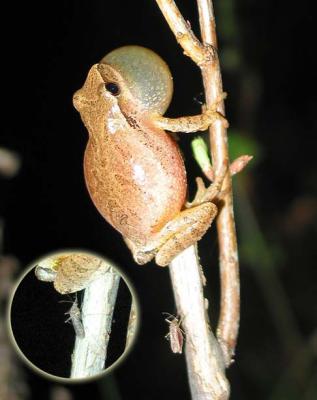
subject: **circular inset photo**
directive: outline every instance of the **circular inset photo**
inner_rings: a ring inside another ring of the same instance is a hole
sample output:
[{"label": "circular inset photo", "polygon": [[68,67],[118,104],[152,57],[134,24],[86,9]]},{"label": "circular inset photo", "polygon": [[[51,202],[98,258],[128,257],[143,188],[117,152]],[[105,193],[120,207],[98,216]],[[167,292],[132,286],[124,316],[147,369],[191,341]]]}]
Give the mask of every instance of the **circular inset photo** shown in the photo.
[{"label": "circular inset photo", "polygon": [[92,379],[108,372],[123,360],[133,345],[138,328],[138,308],[137,301],[133,288],[121,271],[109,261],[96,255],[80,251],[69,251],[51,254],[35,262],[20,278],[12,294],[8,312],[8,322],[11,338],[23,360],[37,371],[50,378],[71,382]]}]

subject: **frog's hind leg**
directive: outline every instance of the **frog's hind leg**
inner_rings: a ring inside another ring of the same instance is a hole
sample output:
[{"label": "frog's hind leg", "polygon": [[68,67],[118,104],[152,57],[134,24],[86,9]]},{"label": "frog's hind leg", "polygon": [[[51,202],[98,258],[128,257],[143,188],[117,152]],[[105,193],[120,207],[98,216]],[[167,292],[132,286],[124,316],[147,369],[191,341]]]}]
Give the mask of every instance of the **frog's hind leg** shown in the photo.
[{"label": "frog's hind leg", "polygon": [[197,179],[198,189],[194,200],[190,203],[186,203],[186,209],[180,212],[174,219],[169,222],[145,244],[137,243],[129,239],[124,238],[133,255],[135,261],[139,264],[144,264],[155,258],[157,264],[161,266],[165,266],[171,262],[173,258],[188,247],[200,240],[211,224],[217,213],[217,207],[212,201],[219,195],[225,175],[228,169],[227,163],[224,163],[220,169],[214,181],[207,189],[200,178]]},{"label": "frog's hind leg", "polygon": [[184,210],[173,220],[166,225],[161,233],[162,237],[166,237],[170,236],[167,241],[162,244],[155,258],[157,264],[161,266],[167,266],[173,259],[177,255],[188,247],[200,240],[210,226],[217,213],[217,209],[216,205],[210,202],[206,202],[197,206]]}]

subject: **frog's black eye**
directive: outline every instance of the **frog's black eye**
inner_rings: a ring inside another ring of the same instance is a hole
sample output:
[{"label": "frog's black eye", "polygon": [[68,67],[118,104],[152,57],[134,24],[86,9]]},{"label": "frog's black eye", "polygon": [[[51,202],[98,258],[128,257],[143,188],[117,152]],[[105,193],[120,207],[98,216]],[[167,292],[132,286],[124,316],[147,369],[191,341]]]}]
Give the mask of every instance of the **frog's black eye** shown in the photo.
[{"label": "frog's black eye", "polygon": [[109,91],[112,95],[117,96],[121,93],[120,92],[119,86],[115,83],[111,82],[107,83],[105,85],[106,90]]}]

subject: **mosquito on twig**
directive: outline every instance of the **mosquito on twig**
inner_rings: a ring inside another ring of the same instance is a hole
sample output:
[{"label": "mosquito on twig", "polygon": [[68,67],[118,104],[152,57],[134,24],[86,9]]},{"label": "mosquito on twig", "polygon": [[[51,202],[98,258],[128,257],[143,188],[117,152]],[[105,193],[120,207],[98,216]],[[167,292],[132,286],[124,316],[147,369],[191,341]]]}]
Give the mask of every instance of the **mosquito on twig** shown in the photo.
[{"label": "mosquito on twig", "polygon": [[165,337],[166,339],[170,341],[170,346],[173,353],[175,353],[182,354],[182,350],[183,346],[185,332],[180,328],[181,322],[182,324],[182,319],[171,314],[165,312],[161,314],[169,315],[168,316],[165,320],[169,325],[169,332]]},{"label": "mosquito on twig", "polygon": [[85,336],[85,332],[82,320],[81,312],[79,308],[78,303],[77,295],[76,293],[76,297],[72,304],[71,308],[66,312],[63,314],[68,315],[69,315],[69,318],[65,320],[65,323],[71,321],[72,324],[75,332],[76,336],[80,338],[84,338]]}]

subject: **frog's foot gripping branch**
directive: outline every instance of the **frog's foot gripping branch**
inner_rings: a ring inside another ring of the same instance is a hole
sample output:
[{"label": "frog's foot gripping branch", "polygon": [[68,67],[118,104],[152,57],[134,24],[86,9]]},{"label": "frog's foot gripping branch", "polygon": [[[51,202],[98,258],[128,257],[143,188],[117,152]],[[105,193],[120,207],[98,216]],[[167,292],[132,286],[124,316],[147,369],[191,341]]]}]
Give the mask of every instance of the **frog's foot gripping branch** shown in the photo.
[{"label": "frog's foot gripping branch", "polygon": [[176,256],[188,247],[199,241],[208,229],[216,216],[218,211],[217,207],[213,202],[216,198],[220,199],[227,190],[222,190],[223,182],[229,167],[231,174],[233,169],[236,174],[237,170],[246,164],[252,157],[248,156],[241,156],[228,167],[228,163],[224,163],[214,178],[213,183],[206,188],[201,178],[196,179],[198,188],[194,200],[185,204],[185,209],[181,211],[174,219],[167,223],[151,242],[146,244],[145,246],[130,239],[123,238],[130,249],[136,262],[141,265],[145,264],[155,258],[156,263],[161,266],[167,266],[173,259]]},{"label": "frog's foot gripping branch", "polygon": [[207,189],[200,180],[197,193],[193,202],[186,204],[186,209],[182,210],[174,219],[167,223],[151,242],[145,246],[135,243],[129,239],[124,238],[133,255],[135,261],[139,264],[145,264],[155,257],[156,263],[161,266],[166,266],[181,252],[201,239],[208,229],[216,216],[218,211],[217,207],[212,201],[218,195],[221,190],[224,178],[229,167],[225,164],[221,169],[215,180]]},{"label": "frog's foot gripping branch", "polygon": [[145,246],[138,245],[129,239],[123,238],[133,254],[134,260],[139,264],[145,264],[155,257],[156,264],[160,266],[166,266],[181,252],[201,239],[210,226],[217,213],[217,209],[216,205],[210,202],[205,202],[181,211],[174,219],[167,223],[152,241]]},{"label": "frog's foot gripping branch", "polygon": [[214,181],[210,186],[206,188],[202,179],[202,178],[198,177],[196,178],[197,186],[197,191],[194,200],[185,204],[186,208],[190,208],[203,203],[208,202],[212,202],[221,192],[222,185],[226,174],[228,169],[227,162],[221,168]]}]

